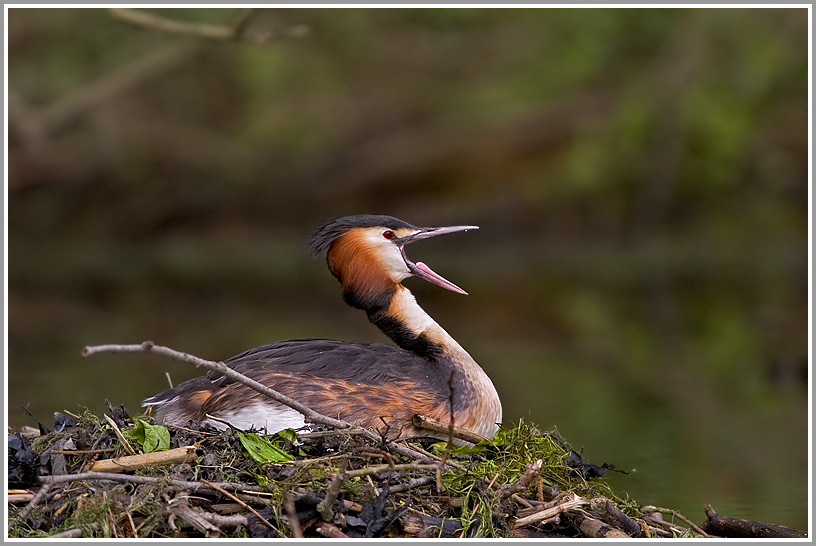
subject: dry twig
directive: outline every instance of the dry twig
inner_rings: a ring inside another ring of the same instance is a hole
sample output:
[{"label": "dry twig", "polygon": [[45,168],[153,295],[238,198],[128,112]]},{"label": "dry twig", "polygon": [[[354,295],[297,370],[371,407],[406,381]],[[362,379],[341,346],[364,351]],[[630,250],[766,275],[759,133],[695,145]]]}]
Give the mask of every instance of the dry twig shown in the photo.
[{"label": "dry twig", "polygon": [[329,522],[320,522],[315,528],[316,531],[322,535],[329,538],[349,538],[342,530],[335,525]]},{"label": "dry twig", "polygon": [[112,428],[115,434],[126,451],[132,456],[138,455],[137,453],[133,448],[128,441],[124,436],[118,426],[112,418],[107,415],[103,415]]},{"label": "dry twig", "polygon": [[521,492],[527,489],[527,488],[534,478],[537,477],[541,468],[543,462],[540,458],[533,463],[528,464],[525,472],[512,483],[504,485],[500,489],[501,498],[506,498],[510,496]]},{"label": "dry twig", "polygon": [[656,512],[664,514],[671,515],[684,522],[696,533],[705,538],[711,538],[711,535],[710,535],[692,521],[675,510],[652,506],[645,506],[641,508],[641,512],[646,513],[651,513]]},{"label": "dry twig", "polygon": [[543,509],[528,516],[517,519],[512,526],[515,528],[523,527],[534,523],[538,523],[546,520],[573,509],[589,504],[588,500],[570,492],[557,502],[551,503],[547,503]]},{"label": "dry twig", "polygon": [[303,532],[297,514],[293,498],[289,491],[284,491],[283,496],[284,506],[287,516],[288,524],[294,538],[304,538]]},{"label": "dry twig", "polygon": [[417,428],[450,435],[455,438],[474,444],[488,440],[477,434],[457,426],[450,424],[444,424],[439,421],[420,414],[415,414],[412,419],[412,424]]},{"label": "dry twig", "polygon": [[[329,417],[319,413],[304,405],[230,368],[221,362],[210,361],[165,347],[156,345],[150,341],[146,341],[140,344],[126,345],[113,344],[94,346],[86,346],[81,355],[86,356],[107,352],[119,353],[136,352],[154,352],[181,361],[219,373],[265,395],[274,400],[299,412],[312,422],[339,429],[348,429],[352,427],[350,423]],[[395,442],[388,442],[388,446],[398,453],[413,459],[428,460],[439,463],[441,459],[425,451],[399,444]],[[379,436],[370,430],[361,428],[361,434],[373,441],[379,440]]]},{"label": "dry twig", "polygon": [[234,495],[223,488],[211,482],[202,479],[202,482],[210,486],[250,511],[263,523],[268,527],[276,532],[279,536],[282,535],[279,530],[257,511],[239,498],[238,496]]},{"label": "dry twig", "polygon": [[104,459],[95,461],[89,469],[90,471],[105,472],[120,472],[136,470],[152,466],[186,463],[193,461],[196,457],[196,452],[197,446],[192,445],[163,451],[151,453],[134,455],[112,459]]},{"label": "dry twig", "polygon": [[324,499],[317,505],[316,509],[320,514],[324,521],[329,522],[333,521],[334,516],[332,507],[346,477],[346,471],[348,464],[348,458],[345,458],[340,461],[338,472],[333,476],[332,480],[327,489]]}]

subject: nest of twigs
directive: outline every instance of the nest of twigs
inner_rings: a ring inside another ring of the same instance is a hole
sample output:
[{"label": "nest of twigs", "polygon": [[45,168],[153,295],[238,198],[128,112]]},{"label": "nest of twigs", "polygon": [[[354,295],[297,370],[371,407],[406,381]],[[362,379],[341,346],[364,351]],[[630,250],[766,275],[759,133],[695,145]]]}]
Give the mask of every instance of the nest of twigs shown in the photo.
[{"label": "nest of twigs", "polygon": [[[129,417],[124,407],[111,407],[103,420],[87,411],[81,415],[60,415],[53,430],[42,427],[9,435],[9,536],[14,537],[448,537],[687,537],[717,534],[719,523],[733,521],[713,513],[700,527],[673,511],[640,505],[617,497],[600,476],[611,467],[588,464],[555,432],[543,433],[527,422],[503,429],[490,441],[471,448],[453,448],[446,442],[421,442],[408,445],[422,460],[395,453],[392,442],[373,441],[369,435],[355,433],[355,429],[286,431],[272,436],[208,427],[160,427],[151,425],[149,416]],[[781,536],[777,532],[800,532],[766,524],[752,528],[753,536]]]}]

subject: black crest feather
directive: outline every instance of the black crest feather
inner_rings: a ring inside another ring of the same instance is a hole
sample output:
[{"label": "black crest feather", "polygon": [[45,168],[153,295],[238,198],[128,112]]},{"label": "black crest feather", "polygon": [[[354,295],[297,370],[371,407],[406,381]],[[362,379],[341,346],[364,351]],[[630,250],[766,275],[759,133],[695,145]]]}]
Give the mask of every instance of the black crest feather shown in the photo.
[{"label": "black crest feather", "polygon": [[383,215],[369,215],[368,214],[336,218],[329,221],[315,231],[308,244],[311,253],[314,257],[328,250],[333,242],[339,237],[350,230],[356,228],[382,227],[390,229],[419,229],[414,226],[391,216]]}]

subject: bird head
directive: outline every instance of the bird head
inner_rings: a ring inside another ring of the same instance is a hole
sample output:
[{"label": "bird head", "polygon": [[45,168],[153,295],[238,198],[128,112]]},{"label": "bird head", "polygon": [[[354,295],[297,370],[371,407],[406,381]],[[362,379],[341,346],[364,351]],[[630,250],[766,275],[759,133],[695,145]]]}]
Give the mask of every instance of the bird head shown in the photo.
[{"label": "bird head", "polygon": [[446,234],[476,229],[478,226],[453,226],[433,228],[420,228],[393,217],[382,215],[358,215],[334,219],[321,226],[312,236],[309,245],[314,256],[326,251],[330,270],[343,286],[345,292],[353,292],[359,296],[374,295],[391,291],[408,276],[416,276],[441,287],[462,294],[467,294],[464,290],[435,272],[422,262],[413,262],[406,255],[405,247],[414,242]]}]

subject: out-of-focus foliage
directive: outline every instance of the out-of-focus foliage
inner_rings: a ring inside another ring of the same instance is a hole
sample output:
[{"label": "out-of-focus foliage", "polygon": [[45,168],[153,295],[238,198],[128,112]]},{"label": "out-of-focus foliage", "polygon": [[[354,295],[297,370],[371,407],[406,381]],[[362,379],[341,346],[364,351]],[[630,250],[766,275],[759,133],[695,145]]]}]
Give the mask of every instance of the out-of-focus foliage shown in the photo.
[{"label": "out-of-focus foliage", "polygon": [[[640,501],[670,505],[701,522],[703,502],[724,514],[804,527],[807,519],[807,445],[808,15],[805,9],[272,9],[252,14],[245,35],[287,34],[287,29],[308,27],[307,36],[271,40],[266,44],[204,41],[131,27],[99,9],[13,9],[9,10],[9,179],[9,412],[12,425],[28,423],[22,404],[38,415],[82,405],[101,408],[105,397],[134,409],[140,400],[166,387],[165,369],[176,383],[198,371],[146,355],[80,358],[84,344],[152,340],[208,358],[221,359],[261,343],[293,337],[382,340],[361,313],[343,306],[335,280],[304,249],[309,233],[328,217],[367,212],[391,214],[420,225],[479,224],[482,230],[410,249],[471,293],[467,299],[409,280],[422,305],[484,365],[503,397],[506,419],[529,418],[543,428],[555,427],[590,458],[640,471],[610,478]],[[180,20],[229,25],[240,13],[233,9],[172,9],[159,12]]]}]

